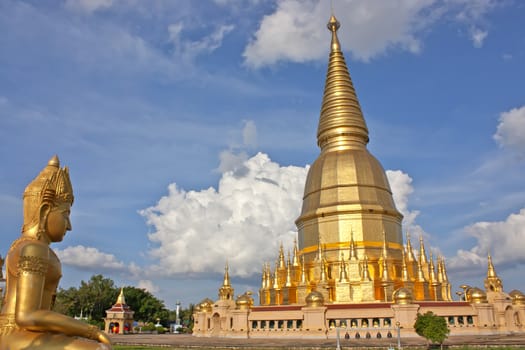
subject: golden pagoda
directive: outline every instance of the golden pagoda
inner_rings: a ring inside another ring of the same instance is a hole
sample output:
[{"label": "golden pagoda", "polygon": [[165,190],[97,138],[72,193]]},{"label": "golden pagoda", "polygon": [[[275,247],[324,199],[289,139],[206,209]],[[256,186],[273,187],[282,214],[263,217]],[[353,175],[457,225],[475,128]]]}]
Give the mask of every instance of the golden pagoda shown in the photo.
[{"label": "golden pagoda", "polygon": [[205,299],[198,304],[194,317],[193,335],[198,337],[273,338],[306,338],[335,339],[343,329],[348,339],[371,339],[388,338],[397,332],[399,339],[415,337],[414,321],[419,313],[430,311],[445,319],[452,334],[473,335],[508,334],[508,331],[525,333],[525,294],[516,290],[506,294],[489,255],[485,289],[463,285],[462,300],[453,301],[444,258],[438,255],[435,260],[430,248],[428,257],[423,237],[419,236],[419,250],[413,246],[407,231],[405,246],[402,237],[402,216],[396,208],[385,172],[378,160],[367,150],[368,130],[336,35],[340,24],[332,15],[327,26],[331,33],[331,49],[317,136],[320,154],[311,167],[306,182],[301,215],[297,218],[298,239],[285,257],[285,247],[280,243],[273,271],[270,262],[263,263],[258,307],[254,305],[248,291],[234,301],[227,267],[217,302]]},{"label": "golden pagoda", "polygon": [[428,260],[422,238],[420,238],[420,250],[416,261],[408,235],[406,251],[403,243],[401,222],[403,215],[396,209],[387,176],[381,164],[367,149],[369,138],[368,130],[341,48],[337,35],[340,24],[332,14],[327,26],[331,33],[331,42],[327,74],[317,134],[317,143],[320,148],[320,154],[310,168],[306,181],[301,214],[296,221],[298,232],[298,246],[294,247],[293,266],[286,264],[282,244],[280,248],[275,270],[272,274],[268,264],[264,265],[260,296],[260,305],[286,305],[304,302],[304,296],[313,290],[321,293],[327,303],[353,303],[377,301],[391,302],[394,290],[401,287],[408,288],[417,300],[451,300],[443,285],[444,260],[439,261],[437,275],[434,262]]}]

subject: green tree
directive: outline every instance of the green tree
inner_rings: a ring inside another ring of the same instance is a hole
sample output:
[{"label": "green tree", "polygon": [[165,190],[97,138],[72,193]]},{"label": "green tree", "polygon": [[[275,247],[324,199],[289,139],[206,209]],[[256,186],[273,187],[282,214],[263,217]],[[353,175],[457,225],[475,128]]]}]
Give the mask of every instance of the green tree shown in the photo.
[{"label": "green tree", "polygon": [[[101,275],[93,275],[88,282],[82,280],[79,288],[72,287],[68,289],[60,289],[57,294],[54,307],[54,310],[72,317],[82,314],[89,319],[89,323],[102,324],[103,319],[106,315],[105,311],[111,307],[116,301],[120,290],[115,286],[114,281]],[[156,323],[158,319],[166,326],[169,319],[169,312],[166,308],[163,301],[159,300],[149,292],[143,289],[129,286],[124,288],[124,295],[127,303],[134,312],[134,319],[138,321],[151,322]]]},{"label": "green tree", "polygon": [[79,314],[74,313],[79,309],[79,304],[76,295],[78,291],[76,288],[72,287],[66,290],[60,289],[56,295],[56,296],[53,308],[54,311],[67,315],[72,317]]},{"label": "green tree", "polygon": [[450,331],[447,324],[445,319],[443,317],[436,315],[433,312],[429,311],[424,314],[418,314],[414,326],[414,328],[417,334],[423,337],[428,341],[432,343],[439,343],[442,347],[443,341],[447,338]]},{"label": "green tree", "polygon": [[134,319],[138,321],[149,322],[156,322],[158,318],[166,326],[170,318],[169,312],[166,308],[163,301],[159,300],[148,291],[144,289],[129,286],[124,288],[124,293],[126,302],[134,312]]},{"label": "green tree", "polygon": [[82,281],[79,289],[72,287],[66,290],[60,289],[57,294],[55,301],[54,310],[72,317],[80,315],[81,313],[85,316],[98,323],[102,322],[106,315],[105,311],[110,308],[117,298],[119,292],[111,279],[105,278],[101,275],[93,275],[89,281]]},{"label": "green tree", "polygon": [[180,316],[182,325],[183,325],[191,330],[193,327],[193,314],[195,310],[195,305],[191,303],[190,303],[186,309],[182,309],[180,313]]}]

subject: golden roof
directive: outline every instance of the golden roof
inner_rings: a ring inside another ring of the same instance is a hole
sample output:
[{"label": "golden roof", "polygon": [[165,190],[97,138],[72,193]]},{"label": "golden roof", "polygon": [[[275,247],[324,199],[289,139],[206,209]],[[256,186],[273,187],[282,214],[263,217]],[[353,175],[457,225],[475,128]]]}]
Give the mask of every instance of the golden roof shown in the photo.
[{"label": "golden roof", "polygon": [[514,290],[510,292],[509,295],[512,299],[512,303],[516,305],[525,305],[525,294],[518,290]]},{"label": "golden roof", "polygon": [[324,298],[322,294],[320,292],[316,291],[312,291],[306,296],[305,300],[307,307],[319,307],[324,305]]},{"label": "golden roof", "polygon": [[485,292],[479,288],[475,287],[474,287],[467,290],[467,300],[473,303],[487,303],[487,296]]},{"label": "golden roof", "polygon": [[250,292],[246,292],[238,297],[236,300],[236,308],[242,310],[248,309],[249,308],[253,305],[254,301],[252,297],[250,296],[251,294]]},{"label": "golden roof", "polygon": [[396,304],[411,304],[413,300],[413,294],[410,289],[404,288],[400,288],[396,290],[395,290],[393,295],[393,299]]}]

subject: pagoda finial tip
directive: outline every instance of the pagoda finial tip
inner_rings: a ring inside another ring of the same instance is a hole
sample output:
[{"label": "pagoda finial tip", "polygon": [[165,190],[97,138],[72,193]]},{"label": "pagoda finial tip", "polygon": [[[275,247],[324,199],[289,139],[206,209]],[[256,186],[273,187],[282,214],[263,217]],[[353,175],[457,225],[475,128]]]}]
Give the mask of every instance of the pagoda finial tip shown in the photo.
[{"label": "pagoda finial tip", "polygon": [[335,33],[340,27],[340,23],[333,14],[332,14],[327,25],[327,27],[331,32]]},{"label": "pagoda finial tip", "polygon": [[58,167],[60,166],[60,162],[58,156],[56,154],[48,161],[48,165],[51,166]]}]

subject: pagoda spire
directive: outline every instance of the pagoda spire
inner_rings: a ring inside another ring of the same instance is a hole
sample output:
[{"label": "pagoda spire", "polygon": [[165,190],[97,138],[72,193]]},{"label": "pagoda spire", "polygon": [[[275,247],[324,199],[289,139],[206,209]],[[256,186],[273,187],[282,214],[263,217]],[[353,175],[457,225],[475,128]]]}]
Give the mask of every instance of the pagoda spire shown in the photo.
[{"label": "pagoda spire", "polygon": [[350,255],[349,260],[357,260],[357,256],[355,246],[354,238],[353,233],[353,229],[351,229],[351,233],[350,250]]},{"label": "pagoda spire", "polygon": [[412,262],[416,260],[414,254],[410,238],[410,234],[407,230],[406,235],[406,240],[407,242],[406,246],[407,254],[407,258],[409,262]]},{"label": "pagoda spire", "polygon": [[332,33],[330,54],[323,98],[317,136],[318,144],[322,152],[332,150],[337,150],[353,148],[356,149],[364,149],[369,140],[368,131],[350,75],[342,52],[340,43],[337,36],[337,31],[341,25],[333,15],[332,15],[327,26]]},{"label": "pagoda spire", "polygon": [[405,282],[410,282],[411,280],[409,276],[409,274],[406,261],[407,258],[406,257],[404,250],[402,250],[402,281]]},{"label": "pagoda spire", "polygon": [[300,281],[301,279],[301,285],[306,285],[308,283],[307,279],[305,263],[304,259],[304,255],[302,256],[301,271],[301,276]]},{"label": "pagoda spire", "polygon": [[118,296],[116,304],[125,305],[126,305],[126,302],[123,291],[123,288],[121,288],[120,291],[119,296]]},{"label": "pagoda spire", "polygon": [[284,251],[282,242],[280,243],[279,254],[279,263],[278,268],[281,269],[285,269],[286,267]]},{"label": "pagoda spire", "polygon": [[347,282],[349,281],[347,272],[346,268],[346,264],[344,258],[344,253],[341,252],[341,258],[340,269],[340,273],[339,282]]},{"label": "pagoda spire", "polygon": [[233,300],[234,289],[232,288],[229,273],[229,268],[227,260],[225,265],[224,272],[223,283],[222,285],[219,289],[219,296],[220,300]]},{"label": "pagoda spire", "polygon": [[384,230],[383,230],[382,234],[383,238],[382,253],[383,258],[386,262],[386,259],[388,259],[388,249],[387,245],[386,234]]},{"label": "pagoda spire", "polygon": [[488,261],[487,276],[485,280],[485,287],[486,291],[499,292],[503,291],[503,285],[501,280],[498,276],[495,270],[490,253],[489,252],[487,259]]},{"label": "pagoda spire", "polygon": [[297,241],[294,237],[294,242],[293,257],[292,264],[295,268],[296,267],[300,266],[299,261],[299,256],[297,244]]},{"label": "pagoda spire", "polygon": [[492,255],[488,254],[488,259],[487,257],[488,262],[487,277],[487,278],[491,278],[498,277],[495,270],[492,260],[491,256]]},{"label": "pagoda spire", "polygon": [[361,281],[371,281],[371,280],[368,268],[368,256],[366,255],[365,254],[364,258],[362,270],[362,274]]},{"label": "pagoda spire", "polygon": [[419,238],[420,243],[420,247],[419,260],[421,264],[428,264],[428,262],[426,252],[422,235]]},{"label": "pagoda spire", "polygon": [[226,262],[224,270],[225,270],[223,280],[223,286],[226,287],[231,287],[231,285],[229,273],[229,269],[228,262]]}]

